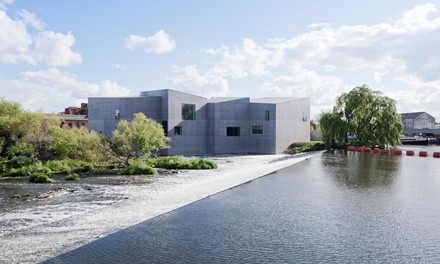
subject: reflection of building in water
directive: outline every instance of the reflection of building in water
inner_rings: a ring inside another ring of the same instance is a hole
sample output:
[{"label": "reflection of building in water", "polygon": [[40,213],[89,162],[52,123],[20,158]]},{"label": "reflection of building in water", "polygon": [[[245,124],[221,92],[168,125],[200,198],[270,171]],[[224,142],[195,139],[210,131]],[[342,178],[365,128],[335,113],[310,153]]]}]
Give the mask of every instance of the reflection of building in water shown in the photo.
[{"label": "reflection of building in water", "polygon": [[415,112],[411,113],[403,113],[401,114],[404,127],[404,129],[430,129],[435,128],[435,118],[429,114],[425,112]]},{"label": "reflection of building in water", "polygon": [[278,97],[252,99],[247,97],[238,97],[234,98],[226,97],[208,99],[203,97],[167,89],[162,90],[140,92],[140,96],[129,97],[97,98],[89,98],[88,107],[89,128],[109,136],[121,120],[131,121],[134,114],[140,112],[162,124],[166,134],[171,138],[170,148],[165,150],[163,154],[172,155],[176,154],[263,153],[282,153],[292,142],[310,141],[310,126],[309,122],[310,110],[310,98]]}]

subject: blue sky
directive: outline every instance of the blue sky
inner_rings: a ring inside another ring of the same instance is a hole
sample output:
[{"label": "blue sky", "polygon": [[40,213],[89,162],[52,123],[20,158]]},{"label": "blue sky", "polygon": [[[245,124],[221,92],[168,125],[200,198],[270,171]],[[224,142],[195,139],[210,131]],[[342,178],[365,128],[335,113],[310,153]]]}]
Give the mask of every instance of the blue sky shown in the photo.
[{"label": "blue sky", "polygon": [[397,101],[398,110],[402,112],[426,111],[440,120],[440,33],[440,3],[421,1],[329,1],[319,0],[311,1],[251,0],[231,1],[110,1],[0,0],[0,97],[21,103],[25,109],[58,112],[69,106],[75,106],[93,96],[133,96],[144,90],[168,88],[208,97],[219,96],[306,96],[311,98],[312,118],[333,106],[337,96],[359,85],[366,84]]}]

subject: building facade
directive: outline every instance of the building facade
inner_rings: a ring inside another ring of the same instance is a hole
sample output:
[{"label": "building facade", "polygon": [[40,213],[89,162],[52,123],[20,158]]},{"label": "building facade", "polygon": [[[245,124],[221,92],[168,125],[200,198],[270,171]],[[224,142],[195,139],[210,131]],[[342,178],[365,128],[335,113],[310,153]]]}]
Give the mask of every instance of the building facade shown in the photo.
[{"label": "building facade", "polygon": [[164,155],[199,154],[240,154],[249,153],[268,154],[281,153],[294,141],[310,141],[310,127],[309,123],[310,107],[309,98],[260,98],[256,99],[244,98],[207,98],[167,89],[166,90],[146,91],[135,97],[117,97],[113,98],[93,97],[88,100],[88,114],[89,128],[110,137],[120,120],[132,120],[134,114],[140,112],[162,124],[166,133],[171,139],[170,148],[164,151]]},{"label": "building facade", "polygon": [[403,113],[401,114],[404,127],[404,129],[430,129],[435,128],[435,118],[429,114],[425,112],[414,112],[410,113]]}]

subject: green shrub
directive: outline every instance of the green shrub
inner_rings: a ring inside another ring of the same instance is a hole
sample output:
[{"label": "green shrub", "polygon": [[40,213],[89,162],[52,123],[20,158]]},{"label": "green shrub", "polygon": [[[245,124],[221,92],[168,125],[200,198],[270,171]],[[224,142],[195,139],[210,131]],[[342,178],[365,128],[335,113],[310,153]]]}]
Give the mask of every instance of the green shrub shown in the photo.
[{"label": "green shrub", "polygon": [[80,175],[76,173],[72,174],[71,174],[64,177],[65,180],[68,181],[79,181],[80,179]]},{"label": "green shrub", "polygon": [[319,141],[314,141],[310,142],[295,142],[290,145],[286,151],[283,152],[286,154],[294,154],[304,152],[320,150],[325,150],[326,148],[325,144],[323,142]]},{"label": "green shrub", "polygon": [[8,167],[11,168],[21,168],[21,167],[30,165],[34,163],[34,159],[33,161],[31,158],[24,156],[14,156],[13,158],[8,161]]},{"label": "green shrub", "polygon": [[4,175],[13,177],[20,176],[29,176],[33,174],[39,173],[50,174],[52,173],[51,169],[45,166],[39,161],[36,163],[18,168],[12,168]]},{"label": "green shrub", "polygon": [[129,166],[126,168],[122,170],[123,175],[124,174],[131,175],[152,174],[156,174],[157,173],[156,169],[153,168],[148,165],[144,160],[140,159],[133,159],[129,161]]},{"label": "green shrub", "polygon": [[30,182],[35,183],[47,183],[52,182],[52,180],[48,174],[40,173],[36,174],[32,174],[29,179]]},{"label": "green shrub", "polygon": [[172,156],[174,157],[162,157],[154,159],[149,160],[150,165],[151,165],[158,168],[173,169],[213,169],[217,168],[217,165],[213,162],[205,159],[189,158],[178,157]]}]

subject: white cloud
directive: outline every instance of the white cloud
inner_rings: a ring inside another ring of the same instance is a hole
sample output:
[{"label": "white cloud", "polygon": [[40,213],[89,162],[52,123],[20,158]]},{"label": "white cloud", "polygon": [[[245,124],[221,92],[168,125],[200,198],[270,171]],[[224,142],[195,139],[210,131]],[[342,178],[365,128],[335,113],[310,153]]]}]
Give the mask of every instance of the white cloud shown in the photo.
[{"label": "white cloud", "polygon": [[134,50],[138,48],[143,49],[147,53],[153,53],[160,54],[169,52],[173,51],[176,47],[175,41],[163,30],[160,30],[153,35],[149,37],[145,37],[137,35],[131,35],[127,38],[125,40],[124,46],[130,50]]},{"label": "white cloud", "polygon": [[[34,65],[43,64],[50,66],[66,66],[72,64],[79,64],[83,61],[80,54],[73,51],[72,48],[75,42],[74,36],[70,34],[57,33],[52,31],[46,31],[42,30],[45,26],[35,15],[25,10],[19,12],[20,19],[15,20],[8,16],[5,12],[0,10],[0,63],[5,64],[16,64],[20,62],[26,62]],[[37,30],[36,34],[29,33],[26,24]]]},{"label": "white cloud", "polygon": [[[244,39],[238,47],[223,46],[203,50],[216,59],[202,74],[194,66],[178,67],[176,77],[180,77],[183,69],[191,69],[192,74],[198,78],[213,76],[225,82],[257,75],[264,83],[262,90],[281,96],[302,95],[310,96],[312,104],[319,105],[334,104],[335,97],[353,87],[349,80],[360,79],[355,85],[361,85],[369,79],[375,83],[367,83],[375,90],[378,85],[384,93],[397,100],[397,104],[404,106],[402,110],[428,107],[435,115],[440,116],[440,34],[440,16],[436,5],[432,4],[417,5],[394,21],[368,25],[346,25],[337,27],[326,23],[317,23],[309,25],[309,31],[291,38],[270,39],[263,43],[258,43],[251,39]],[[197,82],[192,83],[189,78],[185,83],[185,87],[197,86]],[[387,87],[391,82],[393,87]],[[188,73],[184,76],[192,76]]]},{"label": "white cloud", "polygon": [[25,24],[21,21],[16,21],[10,18],[5,12],[0,10],[0,63],[4,63],[8,64],[12,63],[16,63],[21,60],[27,61],[31,61],[30,55],[28,54],[29,48],[32,42],[32,36],[27,32]]},{"label": "white cloud", "polygon": [[24,9],[21,9],[17,14],[26,25],[30,25],[32,27],[37,30],[43,30],[46,26],[36,15]]},{"label": "white cloud", "polygon": [[0,10],[6,10],[8,5],[12,4],[15,0],[0,0]]},{"label": "white cloud", "polygon": [[36,110],[44,108],[49,111],[57,112],[62,111],[65,107],[78,105],[82,102],[86,102],[88,97],[99,96],[127,96],[130,90],[112,81],[106,80],[99,84],[90,83],[85,81],[78,80],[75,76],[67,72],[63,72],[56,69],[50,69],[45,71],[27,71],[20,74],[19,78],[14,80],[6,79],[0,79],[0,90],[6,97],[5,99],[21,103],[25,109]]},{"label": "white cloud", "polygon": [[258,76],[266,74],[269,72],[267,68],[274,63],[274,53],[271,51],[257,45],[257,43],[250,39],[246,38],[242,40],[242,44],[240,47],[230,48],[223,46],[217,49],[207,49],[206,53],[213,55],[221,55],[222,59],[218,62],[215,65],[210,71],[211,73],[225,77],[230,77],[233,79],[237,79],[245,77],[249,75]]},{"label": "white cloud", "polygon": [[228,96],[231,92],[229,89],[228,82],[226,79],[218,75],[210,74],[201,74],[198,70],[196,65],[190,65],[183,67],[175,67],[175,75],[169,78],[173,81],[173,84],[177,86],[179,89],[202,96],[209,98],[211,97]]},{"label": "white cloud", "polygon": [[79,64],[82,62],[82,58],[80,54],[73,52],[71,48],[75,42],[75,38],[71,34],[65,35],[61,33],[57,33],[50,31],[44,31],[39,33],[35,39],[35,43],[34,56],[36,60],[44,63],[50,66],[66,66],[72,64]]}]

